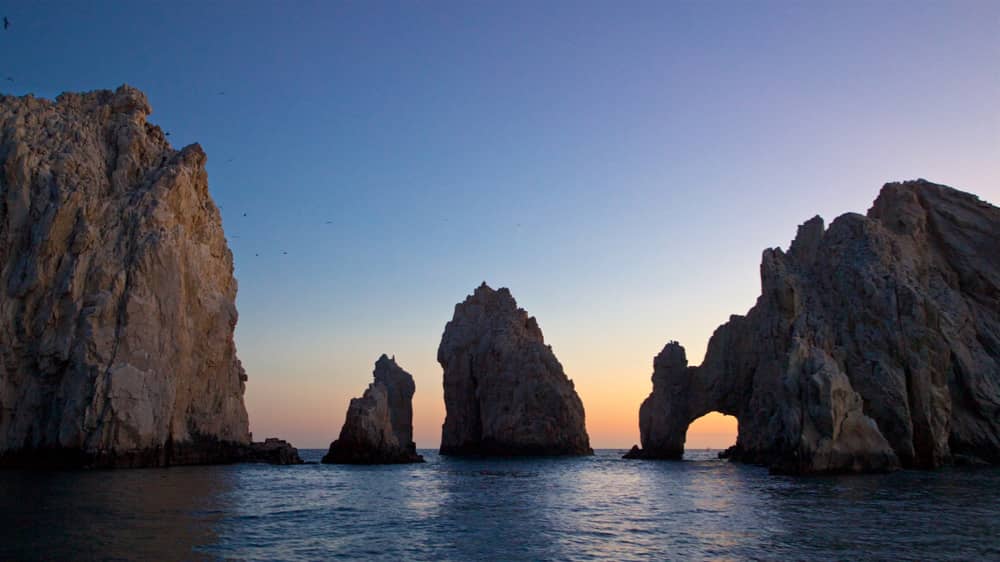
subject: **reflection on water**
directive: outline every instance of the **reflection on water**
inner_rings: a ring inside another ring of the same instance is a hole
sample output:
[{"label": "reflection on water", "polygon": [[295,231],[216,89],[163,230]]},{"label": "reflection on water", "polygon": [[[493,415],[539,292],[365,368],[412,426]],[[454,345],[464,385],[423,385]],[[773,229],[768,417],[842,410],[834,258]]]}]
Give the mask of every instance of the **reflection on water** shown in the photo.
[{"label": "reflection on water", "polygon": [[0,559],[43,559],[178,559],[191,558],[196,547],[217,542],[216,525],[231,509],[225,498],[236,484],[238,473],[233,467],[214,467],[208,471],[196,466],[184,468],[85,472],[57,471],[50,472],[0,471]]},{"label": "reflection on water", "polygon": [[[0,470],[0,559],[66,558],[157,559],[235,558],[240,559],[564,559],[709,558],[713,559],[1000,558],[1000,469],[908,472],[874,476],[795,478],[768,475],[765,470],[722,462],[701,451],[685,462],[623,461],[616,451],[600,451],[593,457],[573,459],[457,460],[424,451],[428,464],[369,467],[313,465],[278,467],[254,465],[114,471],[32,473]],[[324,451],[303,451],[315,461]]]}]

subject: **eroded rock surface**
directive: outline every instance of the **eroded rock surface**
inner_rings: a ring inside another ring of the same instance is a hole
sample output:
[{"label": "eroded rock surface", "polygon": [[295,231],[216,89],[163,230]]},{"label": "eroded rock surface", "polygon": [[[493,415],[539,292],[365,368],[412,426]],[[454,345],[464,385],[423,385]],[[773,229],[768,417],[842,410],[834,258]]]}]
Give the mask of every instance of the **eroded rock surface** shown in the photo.
[{"label": "eroded rock surface", "polygon": [[493,290],[484,283],[455,308],[453,319],[446,326],[438,351],[438,361],[444,369],[444,390],[446,413],[440,453],[450,455],[583,455],[592,453],[586,431],[583,405],[561,365],[544,339],[536,320],[518,307],[508,289]]},{"label": "eroded rock surface", "polygon": [[867,216],[850,213],[837,218],[827,230],[819,216],[802,225],[788,251],[766,249],[761,265],[762,295],[746,316],[734,316],[713,334],[702,366],[689,367],[682,346],[671,341],[654,360],[653,391],[640,408],[641,451],[632,451],[632,458],[681,458],[688,424],[712,410],[739,418],[738,444],[726,453],[734,460],[769,465],[773,470],[798,473],[883,471],[901,467],[933,468],[954,461],[1000,463],[1000,209],[958,190],[921,180],[885,185]]},{"label": "eroded rock surface", "polygon": [[346,419],[338,439],[332,443],[328,452],[322,459],[322,463],[357,464],[393,464],[423,462],[423,457],[417,454],[412,434],[412,398],[415,392],[415,384],[412,376],[400,367],[393,358],[382,355],[375,364],[374,379],[362,396],[351,400]]},{"label": "eroded rock surface", "polygon": [[101,466],[153,466],[184,463],[231,462],[246,452],[251,439],[243,399],[246,376],[236,355],[233,333],[237,320],[232,256],[223,233],[220,215],[208,192],[205,154],[197,144],[174,151],[160,128],[147,122],[151,109],[143,93],[124,85],[117,90],[63,95],[52,101],[30,97],[0,96],[0,464],[47,464]]}]

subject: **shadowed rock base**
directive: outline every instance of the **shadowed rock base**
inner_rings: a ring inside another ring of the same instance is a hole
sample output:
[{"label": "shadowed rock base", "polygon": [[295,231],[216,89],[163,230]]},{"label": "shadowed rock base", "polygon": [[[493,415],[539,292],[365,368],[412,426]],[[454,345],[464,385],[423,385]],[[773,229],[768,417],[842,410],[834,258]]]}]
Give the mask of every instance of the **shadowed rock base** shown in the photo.
[{"label": "shadowed rock base", "polygon": [[322,459],[322,464],[347,464],[364,465],[387,464],[401,464],[422,463],[426,461],[414,449],[387,455],[368,449],[363,449],[347,446],[338,440],[333,443],[329,451]]},{"label": "shadowed rock base", "polygon": [[285,441],[273,438],[247,444],[220,441],[210,438],[199,438],[194,441],[182,443],[171,443],[159,448],[128,452],[112,451],[85,452],[78,449],[49,447],[11,451],[0,455],[0,468],[31,468],[54,469],[92,468],[129,468],[216,464],[251,463],[263,463],[281,465],[303,464],[296,449]]},{"label": "shadowed rock base", "polygon": [[641,449],[638,445],[634,445],[629,451],[621,457],[627,459],[652,460],[681,460],[683,457],[683,449],[679,452],[675,451],[648,449],[650,450]]},{"label": "shadowed rock base", "polygon": [[499,443],[489,440],[485,440],[478,443],[461,446],[442,446],[439,453],[443,455],[464,456],[504,457],[551,456],[571,456],[588,455],[594,452],[590,449],[582,450],[578,447],[567,446],[524,445]]}]

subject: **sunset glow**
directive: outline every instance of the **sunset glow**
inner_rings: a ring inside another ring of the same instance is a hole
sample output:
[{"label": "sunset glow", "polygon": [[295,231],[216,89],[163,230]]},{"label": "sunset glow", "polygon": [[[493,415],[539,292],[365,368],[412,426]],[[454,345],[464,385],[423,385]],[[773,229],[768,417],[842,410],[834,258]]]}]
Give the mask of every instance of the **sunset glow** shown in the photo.
[{"label": "sunset glow", "polygon": [[196,1],[0,1],[0,560],[492,561],[497,560],[998,560],[1000,553],[1000,0],[753,0],[337,1],[226,0]]},{"label": "sunset glow", "polygon": [[[965,12],[934,2],[910,10],[893,3],[857,3],[845,8],[779,2],[765,7],[692,3],[643,3],[621,11],[611,5],[508,7],[458,4],[436,8],[406,4],[365,10],[338,3],[320,3],[308,10],[263,3],[245,12],[219,4],[203,5],[195,27],[187,14],[164,5],[123,6],[104,12],[68,5],[51,22],[21,18],[13,46],[32,56],[6,66],[11,93],[55,97],[61,92],[130,83],[144,90],[155,108],[149,120],[169,131],[175,147],[198,141],[208,154],[209,190],[220,208],[239,283],[236,341],[249,378],[245,397],[255,438],[279,435],[303,447],[327,447],[340,429],[349,400],[367,388],[375,358],[393,354],[416,379],[414,422],[418,447],[437,447],[444,411],[437,345],[455,306],[481,282],[507,288],[538,323],[583,399],[591,441],[598,448],[624,448],[638,442],[638,406],[651,390],[652,359],[671,338],[681,341],[693,366],[700,362],[711,333],[732,314],[746,314],[758,296],[760,254],[767,247],[787,247],[799,224],[817,214],[831,220],[844,212],[865,212],[884,182],[921,177],[961,187],[995,203],[1000,199],[997,122],[1000,83],[993,71],[999,56],[994,5],[970,3]],[[732,442],[733,425],[697,426],[687,440],[696,445]],[[133,54],[121,44],[143,44],[151,34],[172,37],[170,48]],[[109,53],[122,54],[117,64],[92,64]]]}]

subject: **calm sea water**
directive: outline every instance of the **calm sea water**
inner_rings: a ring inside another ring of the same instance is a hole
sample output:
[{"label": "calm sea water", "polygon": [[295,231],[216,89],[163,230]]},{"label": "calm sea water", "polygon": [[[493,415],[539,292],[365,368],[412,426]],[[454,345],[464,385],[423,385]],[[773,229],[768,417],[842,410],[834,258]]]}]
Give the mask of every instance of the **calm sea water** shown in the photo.
[{"label": "calm sea water", "polygon": [[[693,453],[690,462],[621,461],[619,450],[605,450],[590,458],[515,460],[457,460],[422,451],[429,462],[423,465],[364,467],[313,465],[290,467],[251,465],[108,471],[54,472],[0,471],[0,559],[286,559],[313,560],[337,558],[454,560],[667,559],[1000,559],[1000,469],[901,472],[887,475],[797,478],[769,475],[766,470],[713,460],[714,453]],[[324,451],[304,450],[303,458],[317,461]]]}]

